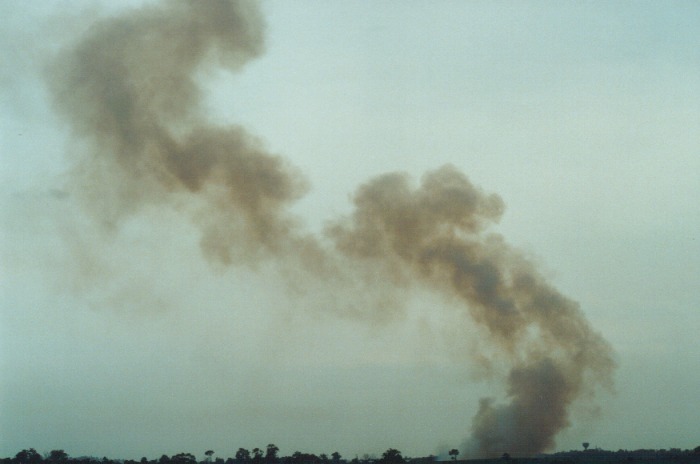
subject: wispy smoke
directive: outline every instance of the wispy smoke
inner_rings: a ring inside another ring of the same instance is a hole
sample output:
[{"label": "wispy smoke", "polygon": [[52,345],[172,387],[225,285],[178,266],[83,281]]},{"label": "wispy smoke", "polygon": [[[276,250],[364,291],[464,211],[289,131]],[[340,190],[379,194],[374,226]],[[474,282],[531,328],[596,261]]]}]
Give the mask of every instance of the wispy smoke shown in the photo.
[{"label": "wispy smoke", "polygon": [[[320,238],[302,229],[287,208],[307,189],[303,177],[283,159],[267,152],[258,141],[241,127],[220,127],[209,122],[200,105],[201,97],[195,76],[203,64],[219,64],[235,71],[263,51],[263,22],[254,3],[217,0],[202,2],[180,0],[143,8],[123,16],[96,22],[78,43],[60,55],[50,69],[49,82],[57,108],[88,148],[77,164],[74,191],[88,203],[101,222],[112,225],[144,204],[176,205],[184,198],[196,205],[194,213],[202,228],[202,249],[207,256],[226,264],[244,262],[262,256],[281,258],[294,255],[300,272],[315,276],[333,274],[337,269],[372,268],[395,286],[421,283],[458,299],[461,307],[482,330],[491,349],[486,361],[508,364],[507,404],[498,404],[492,399],[482,399],[466,445],[471,456],[526,455],[552,448],[556,434],[569,425],[569,408],[575,400],[610,382],[614,365],[609,344],[593,331],[576,304],[551,287],[524,257],[489,230],[505,209],[500,197],[483,193],[455,168],[447,166],[425,174],[418,188],[403,174],[386,174],[361,186],[354,197],[355,209],[351,216],[334,222]],[[319,274],[320,264],[334,263]]]}]

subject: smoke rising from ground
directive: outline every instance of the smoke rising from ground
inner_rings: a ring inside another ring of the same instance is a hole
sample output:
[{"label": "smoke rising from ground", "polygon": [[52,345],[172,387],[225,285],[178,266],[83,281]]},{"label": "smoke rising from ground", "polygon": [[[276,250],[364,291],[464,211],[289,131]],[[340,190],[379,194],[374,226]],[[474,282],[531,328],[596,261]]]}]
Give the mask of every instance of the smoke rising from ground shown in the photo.
[{"label": "smoke rising from ground", "polygon": [[[225,264],[252,263],[264,257],[297,264],[299,273],[337,285],[358,269],[372,269],[396,287],[423,284],[461,301],[460,307],[487,334],[483,343],[492,347],[484,363],[507,363],[507,402],[501,405],[491,398],[481,399],[466,446],[471,456],[526,455],[552,448],[556,434],[569,425],[569,408],[576,399],[591,394],[596,387],[609,385],[614,367],[610,347],[589,325],[577,305],[549,285],[528,260],[488,229],[498,221],[505,207],[500,197],[482,192],[454,167],[446,166],[425,174],[417,187],[404,174],[386,174],[361,185],[354,197],[354,213],[329,225],[322,238],[305,231],[288,209],[308,188],[303,177],[281,157],[266,152],[261,143],[241,127],[213,125],[202,111],[197,75],[205,63],[237,70],[263,51],[263,21],[254,3],[214,0],[199,2],[181,0],[142,8],[121,17],[96,22],[78,43],[61,54],[51,67],[48,80],[57,108],[87,147],[77,160],[71,189],[106,226],[117,227],[120,218],[149,203],[185,209],[202,228],[201,243],[205,256]],[[366,310],[373,320],[372,311],[386,311],[385,304]]]}]

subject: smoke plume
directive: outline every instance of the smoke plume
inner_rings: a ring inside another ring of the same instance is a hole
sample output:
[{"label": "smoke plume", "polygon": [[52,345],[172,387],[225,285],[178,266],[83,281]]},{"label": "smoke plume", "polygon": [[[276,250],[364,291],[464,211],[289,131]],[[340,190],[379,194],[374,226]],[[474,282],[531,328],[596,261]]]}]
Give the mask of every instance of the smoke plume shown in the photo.
[{"label": "smoke plume", "polygon": [[[558,432],[569,425],[569,409],[576,399],[590,395],[598,385],[609,385],[614,367],[610,346],[589,325],[577,305],[549,285],[525,257],[507,245],[502,237],[488,229],[499,220],[505,206],[499,196],[484,193],[451,165],[426,173],[417,187],[406,175],[391,173],[369,181],[355,192],[353,214],[332,223],[320,237],[304,231],[288,207],[306,191],[306,180],[282,158],[265,151],[260,142],[241,127],[212,125],[203,112],[196,73],[205,65],[219,65],[235,71],[263,52],[263,20],[254,3],[213,0],[205,2],[174,0],[96,22],[76,44],[60,54],[51,67],[48,79],[56,108],[86,147],[76,162],[72,192],[80,197],[100,222],[112,227],[147,203],[179,208],[184,200],[200,228],[203,254],[224,264],[249,263],[262,258],[279,259],[292,257],[301,273],[331,282],[334,274],[370,267],[397,287],[419,283],[457,299],[459,306],[485,333],[485,341],[491,348],[485,362],[508,365],[506,403],[500,404],[491,398],[481,399],[467,444],[471,456],[526,455],[550,449]],[[385,311],[382,304],[372,310]]]}]

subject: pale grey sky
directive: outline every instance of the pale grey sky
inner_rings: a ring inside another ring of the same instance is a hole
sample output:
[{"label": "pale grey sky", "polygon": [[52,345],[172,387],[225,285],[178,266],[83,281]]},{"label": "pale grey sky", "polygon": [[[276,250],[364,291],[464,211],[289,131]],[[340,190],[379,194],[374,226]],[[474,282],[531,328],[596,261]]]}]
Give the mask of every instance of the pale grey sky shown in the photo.
[{"label": "pale grey sky", "polygon": [[[260,6],[266,22],[266,51],[237,74],[211,67],[200,72],[210,119],[217,124],[240,124],[304,174],[311,190],[291,208],[312,232],[350,212],[356,187],[385,172],[404,171],[417,180],[425,172],[450,163],[486,192],[499,194],[507,207],[495,231],[531,257],[553,286],[578,303],[591,325],[611,343],[616,356],[615,394],[602,392],[595,400],[600,413],[574,404],[570,427],[557,435],[555,450],[578,448],[583,440],[606,449],[696,447],[700,428],[700,290],[700,5],[694,1],[650,2],[379,2],[265,1]],[[2,290],[0,329],[0,456],[12,456],[22,448],[65,449],[69,454],[136,458],[213,449],[221,456],[232,456],[237,448],[278,444],[282,454],[338,451],[346,457],[396,448],[416,457],[462,445],[482,396],[504,397],[503,377],[482,377],[465,352],[480,342],[476,332],[455,315],[433,309],[449,303],[426,289],[413,289],[404,296],[402,317],[371,325],[326,315],[323,309],[350,295],[317,288],[298,289],[269,262],[256,267],[213,264],[201,255],[197,224],[177,206],[147,205],[106,231],[66,189],[73,151],[82,149],[53,111],[43,75],[47,60],[98,16],[116,14],[142,2],[42,1],[1,1],[1,128]]]}]

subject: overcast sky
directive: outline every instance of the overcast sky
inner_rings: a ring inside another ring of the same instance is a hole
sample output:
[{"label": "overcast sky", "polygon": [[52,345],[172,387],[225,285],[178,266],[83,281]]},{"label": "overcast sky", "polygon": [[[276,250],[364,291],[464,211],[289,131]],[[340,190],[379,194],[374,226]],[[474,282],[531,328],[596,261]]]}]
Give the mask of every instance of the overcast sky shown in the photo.
[{"label": "overcast sky", "polygon": [[[499,194],[506,209],[493,231],[533,260],[550,283],[578,304],[593,328],[611,344],[617,364],[614,392],[599,391],[594,401],[573,404],[570,427],[557,434],[555,450],[579,449],[584,441],[608,450],[700,446],[700,336],[700,4],[693,2],[386,1],[382,2],[265,1],[259,5],[266,23],[264,52],[237,73],[211,66],[198,72],[208,118],[214,125],[241,124],[272,153],[282,156],[305,177],[310,190],[290,208],[305,229],[319,235],[325,224],[351,213],[353,192],[370,179],[386,172],[403,171],[418,183],[423,173],[451,163],[485,192]],[[311,287],[300,290],[268,260],[256,266],[214,263],[202,254],[198,224],[178,206],[144,205],[105,228],[67,186],[77,165],[71,152],[85,149],[54,111],[47,85],[47,62],[99,17],[115,15],[141,2],[0,0],[1,182],[0,456],[12,456],[22,448],[63,449],[70,454],[136,458],[213,449],[218,456],[232,456],[236,449],[278,444],[281,453],[338,451],[346,458],[394,447],[413,457],[442,452],[465,442],[481,396],[505,397],[503,376],[483,374],[463,352],[480,343],[477,331],[440,306],[454,304],[426,289],[409,289],[392,317],[367,323],[319,309],[353,296]]]}]

